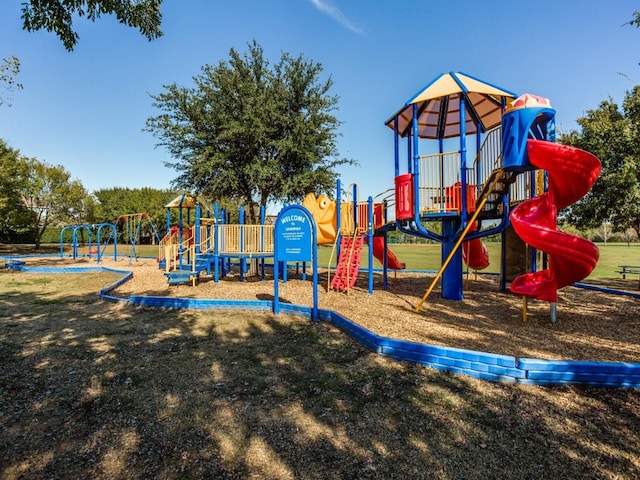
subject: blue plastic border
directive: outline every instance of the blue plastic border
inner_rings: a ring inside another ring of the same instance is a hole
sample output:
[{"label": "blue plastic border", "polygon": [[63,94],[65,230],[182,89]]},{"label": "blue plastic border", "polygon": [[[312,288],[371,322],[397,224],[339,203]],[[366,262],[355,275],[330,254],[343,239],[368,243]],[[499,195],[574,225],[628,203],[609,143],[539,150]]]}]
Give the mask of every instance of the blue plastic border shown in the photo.
[{"label": "blue plastic border", "polygon": [[[370,350],[399,361],[407,361],[440,370],[490,381],[527,385],[547,386],[568,385],[583,385],[618,388],[640,388],[640,363],[564,360],[553,360],[524,358],[463,349],[412,342],[380,336],[361,326],[334,311],[319,309],[317,319],[331,323]],[[136,295],[126,298],[111,296],[110,292],[133,277],[133,272],[102,267],[26,267],[23,262],[6,261],[6,268],[35,273],[86,273],[105,272],[122,274],[121,278],[99,291],[99,295],[105,300],[159,308],[200,309],[227,309],[265,311],[273,311],[273,301],[203,299]],[[311,318],[312,311],[311,307],[282,303],[280,308],[283,313]]]}]

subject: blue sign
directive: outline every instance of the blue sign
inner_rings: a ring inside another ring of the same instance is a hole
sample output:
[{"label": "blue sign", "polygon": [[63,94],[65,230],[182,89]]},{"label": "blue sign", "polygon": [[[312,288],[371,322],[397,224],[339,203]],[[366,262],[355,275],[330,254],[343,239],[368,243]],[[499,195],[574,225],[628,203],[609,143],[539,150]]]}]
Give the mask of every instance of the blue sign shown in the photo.
[{"label": "blue sign", "polygon": [[297,205],[291,205],[284,208],[277,217],[274,232],[274,293],[273,312],[277,315],[280,309],[279,286],[279,271],[281,261],[283,269],[287,269],[287,262],[313,262],[313,279],[312,283],[313,293],[313,304],[311,316],[315,322],[318,317],[318,295],[317,248],[316,227],[311,214],[305,207]]},{"label": "blue sign", "polygon": [[276,254],[279,259],[285,261],[290,261],[307,262],[313,259],[311,248],[313,240],[313,229],[315,228],[308,213],[301,209],[304,207],[291,206],[278,216],[275,227],[275,234],[277,250]]}]

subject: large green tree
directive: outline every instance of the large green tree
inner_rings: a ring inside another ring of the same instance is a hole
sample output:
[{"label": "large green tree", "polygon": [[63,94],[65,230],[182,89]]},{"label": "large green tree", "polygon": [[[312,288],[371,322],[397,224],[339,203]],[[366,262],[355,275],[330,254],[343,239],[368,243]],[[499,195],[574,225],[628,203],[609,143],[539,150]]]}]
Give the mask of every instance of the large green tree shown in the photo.
[{"label": "large green tree", "polygon": [[0,138],[0,242],[11,242],[24,237],[30,230],[34,215],[22,202],[22,194],[28,183],[28,165],[17,150],[11,148]]},{"label": "large green tree", "polygon": [[[96,190],[93,194],[97,201],[94,212],[94,221],[115,223],[119,216],[140,213],[148,214],[159,235],[163,235],[166,223],[166,210],[164,206],[176,196],[176,192],[145,187],[133,189],[118,187]],[[150,234],[147,230],[144,234]],[[146,224],[145,228],[151,227]]]},{"label": "large green tree", "polygon": [[602,161],[602,172],[589,193],[581,200],[564,212],[567,220],[579,228],[596,228],[609,221],[614,231],[623,232],[632,227],[640,239],[640,85],[626,93],[621,109],[611,98],[602,102],[597,109],[589,110],[577,122],[581,128],[560,136],[559,142],[581,148],[596,155]]},{"label": "large green tree", "polygon": [[84,223],[85,216],[84,203],[88,195],[80,181],[71,179],[70,173],[61,165],[51,165],[36,159],[28,159],[28,182],[21,190],[22,202],[34,215],[32,225],[33,236],[36,249],[39,248],[43,234],[50,225],[79,224]]},{"label": "large green tree", "polygon": [[227,198],[241,202],[248,206],[254,222],[255,205],[265,206],[272,201],[296,202],[310,191],[331,191],[337,178],[336,167],[354,161],[338,157],[336,141],[339,122],[335,116],[338,98],[329,93],[333,83],[331,78],[322,79],[322,65],[284,52],[276,64],[270,65],[261,48],[254,40],[243,55],[231,48],[228,60],[213,66],[205,64],[200,75],[194,77],[194,87],[189,88],[173,84],[164,86],[164,92],[153,96],[154,106],[164,112],[147,120],[147,129],[159,139],[159,145],[167,148],[175,162],[166,164],[176,169],[179,175],[173,182],[174,186],[216,199]]},{"label": "large green tree", "polygon": [[53,166],[39,160],[22,156],[19,151],[9,147],[4,141],[0,140],[0,218],[2,222],[0,236],[1,240],[8,242],[23,241],[34,242],[37,249],[40,245],[42,237],[48,227],[82,223],[86,223],[86,205],[88,197],[87,192],[79,181],[71,179],[70,173],[61,166]]},{"label": "large green tree", "polygon": [[89,20],[94,21],[103,15],[108,14],[114,14],[119,22],[125,25],[136,28],[150,40],[160,37],[162,33],[160,28],[162,16],[160,10],[163,0],[30,0],[22,3],[22,13],[23,27],[30,32],[44,29],[57,35],[63,43],[66,49],[70,51],[75,47],[79,37],[74,28],[73,24],[74,18],[86,16]]}]

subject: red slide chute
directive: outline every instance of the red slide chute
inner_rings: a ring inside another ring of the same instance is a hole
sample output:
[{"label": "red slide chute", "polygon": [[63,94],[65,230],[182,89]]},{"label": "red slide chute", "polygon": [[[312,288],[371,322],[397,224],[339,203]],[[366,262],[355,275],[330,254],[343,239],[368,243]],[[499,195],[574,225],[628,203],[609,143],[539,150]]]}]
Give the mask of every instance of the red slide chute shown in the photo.
[{"label": "red slide chute", "polygon": [[586,151],[564,145],[538,140],[528,140],[527,151],[530,163],[548,172],[548,191],[539,196],[526,201],[515,208],[510,216],[514,229],[521,239],[533,247],[548,254],[550,268],[516,277],[510,286],[512,292],[550,302],[557,302],[557,290],[586,278],[594,269],[599,257],[598,248],[591,242],[583,238],[568,234],[557,230],[557,211],[574,203],[588,193],[599,175],[601,167],[599,159]]},{"label": "red slide chute", "polygon": [[[380,261],[384,266],[384,238],[380,236],[376,237],[374,235],[373,240],[373,253],[374,257]],[[390,250],[392,249],[387,248],[387,267],[394,270],[401,270],[405,268],[405,264],[399,261],[398,257]]]}]

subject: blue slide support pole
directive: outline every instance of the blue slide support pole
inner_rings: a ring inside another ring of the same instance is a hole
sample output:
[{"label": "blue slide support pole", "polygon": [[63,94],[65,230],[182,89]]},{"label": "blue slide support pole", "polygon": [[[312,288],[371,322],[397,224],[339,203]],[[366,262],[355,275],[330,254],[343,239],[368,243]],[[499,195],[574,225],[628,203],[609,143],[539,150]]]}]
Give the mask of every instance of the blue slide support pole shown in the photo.
[{"label": "blue slide support pole", "polygon": [[[463,268],[462,249],[458,248],[444,272],[442,276],[442,298],[452,300],[463,300]],[[442,222],[443,237],[442,250],[442,264],[446,260],[456,243],[459,236],[459,220],[456,218],[445,218]]]},{"label": "blue slide support pole", "polygon": [[505,228],[501,233],[501,249],[500,272],[500,291],[505,292],[506,290],[506,273],[507,263],[506,259],[507,253],[507,244],[506,246],[507,238],[507,229]]}]

